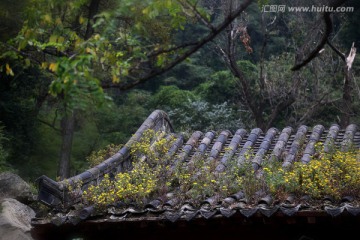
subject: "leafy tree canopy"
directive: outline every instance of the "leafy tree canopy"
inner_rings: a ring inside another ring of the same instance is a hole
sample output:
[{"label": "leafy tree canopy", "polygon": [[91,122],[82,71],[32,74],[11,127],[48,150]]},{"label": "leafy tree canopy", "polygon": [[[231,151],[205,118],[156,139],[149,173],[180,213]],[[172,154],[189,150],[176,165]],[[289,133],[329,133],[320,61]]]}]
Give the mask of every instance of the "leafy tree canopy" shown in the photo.
[{"label": "leafy tree canopy", "polygon": [[76,103],[77,107],[90,97],[103,102],[104,96],[103,87],[110,87],[114,84],[120,83],[124,86],[135,77],[148,72],[151,67],[160,67],[171,59],[172,51],[162,51],[170,48],[174,45],[173,32],[183,28],[192,17],[186,16],[179,1],[163,0],[132,1],[128,0],[117,1],[83,0],[60,1],[31,0],[24,13],[26,19],[21,30],[17,36],[2,46],[4,52],[1,57],[9,59],[16,59],[16,63],[9,62],[1,66],[1,70],[9,75],[15,75],[14,66],[19,63],[27,67],[36,66],[42,69],[43,74],[49,75],[53,79],[49,88],[51,95],[59,96],[72,106]]}]

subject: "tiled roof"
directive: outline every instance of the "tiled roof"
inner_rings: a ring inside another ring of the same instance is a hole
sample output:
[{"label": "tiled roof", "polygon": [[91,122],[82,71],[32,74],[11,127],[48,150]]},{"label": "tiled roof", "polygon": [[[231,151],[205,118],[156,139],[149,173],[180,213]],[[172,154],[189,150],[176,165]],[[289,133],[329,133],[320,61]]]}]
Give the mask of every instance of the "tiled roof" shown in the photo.
[{"label": "tiled roof", "polygon": [[[244,218],[257,217],[288,217],[292,216],[329,217],[339,216],[360,217],[359,196],[345,196],[339,201],[334,201],[330,198],[325,198],[314,205],[308,197],[296,198],[291,194],[282,202],[274,202],[271,196],[267,195],[262,197],[255,203],[248,203],[242,191],[221,199],[211,198],[205,199],[199,204],[194,204],[190,201],[182,202],[178,199],[169,197],[168,199],[151,199],[142,209],[131,205],[109,206],[107,212],[99,215],[93,215],[93,205],[82,209],[73,208],[81,199],[67,192],[65,185],[81,181],[85,190],[90,184],[95,184],[106,174],[126,171],[130,165],[130,145],[139,140],[146,129],[162,130],[170,133],[174,132],[166,113],[160,110],[155,110],[145,121],[124,147],[117,153],[97,166],[78,175],[60,182],[55,181],[45,176],[39,177],[39,201],[57,210],[59,214],[54,214],[51,219],[39,218],[32,220],[35,226],[51,222],[57,225],[68,223],[75,223],[86,220],[91,221],[95,219],[99,220],[120,222],[147,221],[167,221],[174,222],[182,220],[190,221],[194,219],[229,218],[235,216]],[[360,148],[360,133],[356,125],[352,124],[343,129],[335,124],[327,128],[321,125],[317,125],[313,127],[301,126],[296,129],[289,127],[279,130],[273,127],[265,132],[258,128],[248,131],[240,129],[233,133],[227,130],[217,132],[211,131],[204,133],[196,131],[187,139],[179,133],[168,153],[177,157],[177,161],[189,161],[196,156],[205,155],[211,161],[216,161],[215,171],[221,172],[225,170],[228,161],[231,157],[235,157],[241,162],[245,156],[246,150],[251,148],[254,152],[254,156],[251,161],[255,170],[260,168],[266,156],[275,158],[282,161],[282,165],[286,167],[294,163],[296,159],[305,163],[311,162],[311,157],[315,152],[315,143],[324,142],[324,152],[330,151],[336,145],[345,150],[351,147]]]}]

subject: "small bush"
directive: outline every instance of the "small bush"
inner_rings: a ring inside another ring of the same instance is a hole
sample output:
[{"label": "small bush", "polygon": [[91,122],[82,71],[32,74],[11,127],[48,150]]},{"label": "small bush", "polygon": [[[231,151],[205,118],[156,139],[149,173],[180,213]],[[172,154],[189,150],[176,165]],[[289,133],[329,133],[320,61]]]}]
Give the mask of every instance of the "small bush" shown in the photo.
[{"label": "small bush", "polygon": [[309,163],[295,162],[290,169],[284,169],[280,166],[274,167],[264,167],[265,175],[267,184],[271,193],[278,196],[287,193],[294,193],[298,195],[308,195],[315,199],[320,199],[326,196],[330,196],[338,200],[342,196],[349,195],[356,196],[360,194],[360,150],[340,151],[339,149],[332,154],[325,154],[322,149]]},{"label": "small bush", "polygon": [[105,148],[98,151],[93,151],[87,159],[86,159],[90,166],[91,167],[93,167],[103,162],[103,161],[117,153],[122,147],[124,145],[120,144],[110,144],[105,147]]}]

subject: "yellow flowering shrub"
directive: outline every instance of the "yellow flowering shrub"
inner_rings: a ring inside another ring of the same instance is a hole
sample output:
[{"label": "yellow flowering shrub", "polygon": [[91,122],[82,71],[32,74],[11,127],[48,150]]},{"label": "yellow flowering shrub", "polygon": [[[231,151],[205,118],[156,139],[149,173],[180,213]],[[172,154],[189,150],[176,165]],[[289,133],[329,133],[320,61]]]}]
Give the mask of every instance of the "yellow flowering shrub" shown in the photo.
[{"label": "yellow flowering shrub", "polygon": [[253,156],[251,148],[244,157],[245,162],[239,163],[236,157],[228,159],[225,170],[221,172],[214,171],[218,164],[218,162],[209,158],[207,154],[196,156],[189,162],[180,163],[174,175],[175,180],[178,181],[179,189],[179,196],[184,200],[191,199],[193,203],[197,204],[209,197],[215,197],[219,200],[237,192],[243,190],[247,198],[252,198],[256,192],[263,188],[263,182],[254,176],[254,171],[252,165],[251,159]]},{"label": "yellow flowering shrub", "polygon": [[143,203],[144,198],[154,191],[157,185],[158,180],[157,177],[157,172],[149,168],[149,165],[144,162],[137,162],[131,171],[117,174],[114,179],[110,179],[109,175],[106,174],[102,180],[99,184],[95,186],[93,185],[83,192],[83,198],[86,204],[94,204],[100,207],[104,207],[110,204],[118,202],[122,202],[129,203],[133,201],[139,204]]},{"label": "yellow flowering shrub", "polygon": [[324,196],[330,196],[338,200],[341,196],[350,195],[360,195],[360,150],[353,150],[344,152],[338,150],[331,154],[326,154],[322,151],[308,163],[296,162],[293,165],[290,169],[284,169],[279,166],[267,166],[263,169],[265,173],[267,185],[271,193],[278,196],[285,193],[293,193],[301,195],[307,194],[308,195],[315,199],[323,198]]},{"label": "yellow flowering shrub", "polygon": [[244,156],[245,158],[243,162],[239,165],[238,170],[238,177],[239,175],[241,185],[239,190],[241,190],[244,192],[245,196],[249,202],[257,202],[259,197],[261,197],[261,195],[255,193],[265,192],[265,184],[264,180],[261,175],[258,175],[258,172],[254,170],[252,160],[255,156],[252,149],[249,149],[245,154]]},{"label": "yellow flowering shrub", "polygon": [[[169,157],[167,153],[175,140],[173,136],[160,131],[146,130],[139,141],[133,143],[130,150],[130,155],[132,159],[132,169],[126,172],[119,173],[111,178],[107,175],[95,186],[91,186],[82,193],[84,204],[93,204],[101,208],[117,202],[129,203],[134,202],[140,205],[151,198],[161,198],[165,199],[165,195],[171,191],[183,200],[190,200],[196,204],[209,197],[223,198],[242,190],[249,202],[257,202],[258,193],[270,193],[276,198],[281,198],[291,193],[301,196],[306,194],[315,199],[320,199],[326,196],[331,196],[337,199],[346,195],[358,196],[360,192],[360,150],[343,151],[335,150],[330,153],[324,153],[322,144],[316,144],[316,153],[310,162],[306,164],[301,162],[297,159],[289,168],[282,168],[282,162],[271,159],[264,160],[260,170],[254,172],[252,159],[255,157],[251,148],[240,160],[237,155],[227,160],[225,169],[222,173],[215,171],[219,161],[209,158],[208,154],[194,155],[190,161],[177,161],[177,155]],[[296,158],[300,158],[301,154]]]},{"label": "yellow flowering shrub", "polygon": [[93,204],[100,208],[106,207],[107,205],[118,202],[123,202],[127,203],[134,202],[138,204],[143,204],[145,199],[156,190],[160,193],[159,182],[167,179],[166,173],[168,168],[165,164],[160,164],[160,160],[163,161],[165,155],[171,146],[174,140],[173,136],[165,140],[163,132],[155,132],[152,130],[147,130],[144,133],[140,141],[134,143],[130,150],[130,154],[132,158],[132,169],[127,172],[118,173],[112,180],[107,173],[97,186],[91,186],[83,192],[82,196],[85,204]]},{"label": "yellow flowering shrub", "polygon": [[176,170],[174,174],[175,180],[179,187],[177,192],[183,200],[187,199],[191,199],[195,202],[198,202],[216,194],[220,194],[222,189],[218,189],[219,183],[219,177],[214,174],[215,164],[203,156],[195,156],[189,164],[187,162],[179,163]]}]

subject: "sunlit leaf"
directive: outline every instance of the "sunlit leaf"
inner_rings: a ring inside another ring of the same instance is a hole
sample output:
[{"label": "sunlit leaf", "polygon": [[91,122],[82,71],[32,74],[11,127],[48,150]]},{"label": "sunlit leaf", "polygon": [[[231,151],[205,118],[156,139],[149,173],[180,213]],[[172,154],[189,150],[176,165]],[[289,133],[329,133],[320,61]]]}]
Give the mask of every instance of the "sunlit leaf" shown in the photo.
[{"label": "sunlit leaf", "polygon": [[10,64],[6,64],[6,74],[9,75],[14,76],[14,74],[12,70],[9,65]]},{"label": "sunlit leaf", "polygon": [[57,39],[57,42],[61,44],[62,43],[65,41],[65,38],[61,36]]},{"label": "sunlit leaf", "polygon": [[57,42],[58,36],[54,35],[51,35],[49,39],[49,42]]},{"label": "sunlit leaf", "polygon": [[79,23],[82,24],[85,22],[85,17],[84,19],[81,15],[79,18]]},{"label": "sunlit leaf", "polygon": [[50,63],[49,68],[49,70],[53,71],[51,72],[56,72],[58,68],[58,64],[56,63]]},{"label": "sunlit leaf", "polygon": [[116,55],[116,57],[120,57],[124,56],[124,53],[120,51],[121,52],[117,52]]},{"label": "sunlit leaf", "polygon": [[112,82],[114,83],[118,83],[120,80],[118,76],[114,75],[112,77]]},{"label": "sunlit leaf", "polygon": [[42,62],[41,64],[41,68],[44,69],[46,69],[48,67],[48,63],[46,62]]},{"label": "sunlit leaf", "polygon": [[48,14],[46,14],[46,16],[45,14],[43,18],[45,22],[50,23],[51,23],[52,19],[50,15]]},{"label": "sunlit leaf", "polygon": [[58,25],[62,24],[62,21],[60,17],[58,17],[57,19],[56,17],[55,23]]},{"label": "sunlit leaf", "polygon": [[157,56],[157,63],[156,61],[157,66],[162,66],[163,65],[165,61],[165,57],[164,54],[160,54],[162,55]]},{"label": "sunlit leaf", "polygon": [[21,50],[25,48],[28,43],[26,39],[23,40],[19,42],[18,50]]},{"label": "sunlit leaf", "polygon": [[143,14],[146,15],[149,13],[149,8],[144,8],[142,11]]}]

